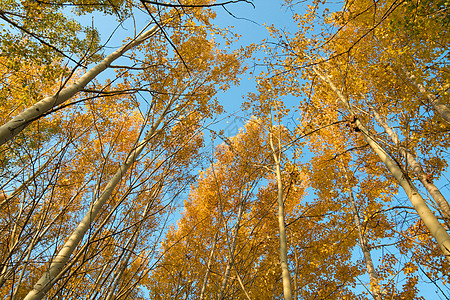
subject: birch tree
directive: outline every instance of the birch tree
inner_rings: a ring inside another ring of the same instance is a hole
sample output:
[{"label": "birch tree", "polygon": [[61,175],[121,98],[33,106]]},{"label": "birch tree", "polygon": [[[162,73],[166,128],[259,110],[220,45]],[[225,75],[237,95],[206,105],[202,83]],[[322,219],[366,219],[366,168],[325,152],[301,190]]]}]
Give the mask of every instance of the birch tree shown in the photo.
[{"label": "birch tree", "polygon": [[[446,277],[444,270],[448,263],[448,226],[439,219],[439,213],[445,210],[441,197],[436,207],[428,203],[426,192],[416,180],[420,175],[414,171],[412,161],[401,151],[407,150],[426,170],[420,174],[427,184],[437,182],[447,165],[446,158],[442,153],[448,148],[446,133],[448,129],[443,115],[448,102],[446,88],[448,77],[442,60],[448,50],[448,31],[443,27],[447,19],[443,12],[447,10],[445,5],[428,3],[412,4],[389,1],[376,2],[358,1],[345,4],[341,10],[330,13],[325,4],[317,2],[301,14],[300,4],[286,2],[293,12],[293,20],[297,23],[299,30],[292,33],[269,25],[268,29],[274,39],[260,48],[266,53],[265,70],[259,74],[258,92],[279,99],[286,95],[296,96],[298,100],[299,133],[321,136],[310,150],[328,152],[330,147],[338,150],[329,159],[336,159],[350,152],[360,164],[360,168],[390,181],[389,192],[395,193],[398,185],[404,190],[421,219],[416,222],[412,221],[408,223],[410,229],[399,233],[390,231],[400,241],[397,250],[416,258],[416,250],[424,245],[412,229],[422,224],[428,228],[428,236],[432,236],[436,242],[434,248],[421,249],[421,253],[427,252],[434,260],[440,271],[428,269],[427,274]],[[370,106],[375,107],[384,120],[389,120],[399,136],[399,143],[395,143],[376,125],[374,116],[370,112]],[[411,265],[405,264],[404,271],[408,278],[408,284],[401,293],[410,297],[418,296],[413,286],[418,282],[419,273]],[[409,214],[409,205],[402,202],[392,207],[404,207],[404,213]],[[329,134],[334,126],[345,134]],[[441,257],[437,258],[436,248],[440,249]],[[407,234],[411,234],[411,240],[406,242]],[[419,16],[416,11],[424,13]]]},{"label": "birch tree", "polygon": [[[149,26],[154,28],[138,38],[132,36],[122,48],[105,58],[90,56],[74,67],[57,66],[42,90],[31,98],[47,108],[18,127],[19,131],[29,125],[21,134],[3,145],[3,149],[15,150],[14,155],[6,154],[3,161],[2,206],[8,208],[2,216],[2,232],[14,232],[2,248],[1,293],[16,298],[39,299],[45,296],[54,297],[76,298],[79,292],[95,299],[96,295],[142,297],[140,287],[147,279],[160,235],[165,229],[165,220],[172,210],[178,194],[188,186],[193,177],[186,170],[199,159],[198,150],[202,143],[200,129],[204,119],[222,111],[214,97],[218,87],[225,89],[237,81],[238,74],[242,71],[237,52],[229,53],[217,49],[217,44],[208,37],[208,31],[227,36],[208,22],[214,14],[200,3],[185,7],[182,14],[177,14],[178,6],[167,8]],[[9,119],[31,102],[14,87],[21,80],[30,80],[6,67],[3,76],[8,85],[2,90],[3,96],[16,102],[2,102]],[[55,65],[68,58],[35,36],[31,35],[56,58]],[[41,80],[39,72],[46,69],[43,65],[44,61],[35,57],[34,64],[43,67],[29,70],[33,81]],[[118,71],[116,77],[101,83],[96,76],[106,69]],[[63,7],[50,2],[32,10],[42,10],[41,17],[52,13],[50,7]],[[131,65],[113,66],[111,62],[119,57],[123,58],[126,50]],[[98,63],[91,71],[78,71],[81,64]],[[159,9],[146,4],[147,13],[154,14]],[[56,108],[54,100],[62,95],[68,95]],[[28,149],[22,140],[36,143],[35,148]],[[10,25],[17,30],[27,29],[16,22]],[[43,99],[52,100],[39,102],[46,93],[54,95]],[[132,231],[144,238],[140,239],[129,235]],[[88,5],[77,12],[89,13]],[[117,249],[121,243],[129,245],[124,249]],[[89,50],[98,51],[91,42]],[[36,130],[35,140],[28,139]],[[165,20],[174,21],[168,28]],[[8,157],[15,157],[14,161],[6,161]],[[90,9],[103,9],[102,5]]]}]

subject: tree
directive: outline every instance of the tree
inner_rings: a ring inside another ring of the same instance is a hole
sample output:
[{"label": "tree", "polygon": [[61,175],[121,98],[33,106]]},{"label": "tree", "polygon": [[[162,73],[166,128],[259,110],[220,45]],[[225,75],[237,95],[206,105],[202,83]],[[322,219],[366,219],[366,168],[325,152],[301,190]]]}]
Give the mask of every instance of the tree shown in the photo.
[{"label": "tree", "polygon": [[[275,162],[270,144],[269,132],[261,120],[253,119],[245,125],[245,130],[218,147],[215,152],[215,163],[203,172],[196,186],[192,189],[183,214],[176,226],[172,227],[161,250],[164,256],[152,275],[152,283],[148,288],[156,300],[169,294],[175,298],[196,298],[203,292],[203,298],[229,297],[234,298],[284,298],[280,254],[278,207],[278,179],[273,169]],[[326,297],[333,299],[355,296],[348,288],[358,271],[351,263],[351,248],[355,246],[355,240],[346,238],[349,233],[342,229],[344,222],[337,222],[339,218],[329,221],[323,211],[331,203],[303,203],[304,190],[308,185],[307,175],[283,155],[284,167],[280,173],[284,192],[285,218],[288,241],[287,252],[292,281],[292,295],[299,298]],[[229,251],[235,249],[230,273],[225,272],[229,264]],[[223,280],[227,273],[229,278],[225,292],[221,293]],[[278,128],[273,127],[274,141],[278,135]],[[239,221],[243,198],[245,202],[242,217]],[[206,273],[208,277],[206,288],[203,290]],[[236,245],[231,243],[237,231]]]},{"label": "tree", "polygon": [[[27,71],[35,81],[42,80],[38,75],[43,69],[48,75],[48,81],[40,93],[34,93],[33,102],[46,93],[55,94],[36,105],[51,104],[37,113],[35,107],[24,111],[32,112],[32,116],[24,121],[18,110],[33,103],[21,96],[16,82],[28,80],[28,73],[16,71],[5,63],[3,94],[8,101],[2,102],[6,111],[11,110],[9,116],[18,115],[23,122],[9,139],[22,130],[21,134],[3,145],[3,149],[15,150],[14,156],[2,150],[3,175],[2,224],[1,231],[10,233],[2,240],[1,294],[14,298],[39,299],[45,296],[71,298],[81,293],[93,298],[100,293],[110,298],[114,296],[142,297],[140,286],[146,279],[151,268],[149,264],[159,238],[157,232],[164,232],[164,220],[170,212],[177,195],[189,184],[191,177],[185,170],[199,159],[198,150],[202,143],[200,129],[205,119],[222,110],[214,98],[217,88],[225,89],[236,81],[241,69],[238,52],[228,53],[217,49],[217,43],[207,37],[209,32],[222,33],[208,22],[215,15],[201,3],[165,9],[142,4],[153,15],[159,8],[160,20],[154,19],[153,28],[136,40],[133,36],[125,47],[100,61],[96,68],[83,74],[76,69],[100,58],[84,58],[72,69],[61,64],[67,55],[56,49],[59,41],[65,41],[64,36],[59,36],[50,43],[44,41],[44,33],[66,20],[61,14],[52,19],[52,8],[62,8],[70,3],[43,3],[32,9],[41,11],[40,18],[49,17],[51,21],[36,28],[9,22],[17,31],[41,42],[30,46],[47,51],[52,58],[59,57],[61,63],[52,69],[45,65],[46,58],[36,54],[30,58],[38,66]],[[11,6],[4,19],[28,22],[17,10],[27,10],[24,5]],[[101,83],[94,77],[107,67],[117,69],[118,77]],[[130,49],[134,47],[130,56],[131,66],[112,66],[111,62]],[[87,13],[99,9],[114,13],[114,2],[109,6],[77,7],[76,13]],[[91,42],[89,50],[95,53],[99,50]],[[35,144],[34,148],[28,147],[21,139]],[[132,7],[123,7],[130,14]],[[155,33],[151,42],[146,38]],[[62,80],[55,80],[60,76],[67,77]],[[87,54],[76,53],[83,58]],[[183,7],[183,14],[177,13]]]},{"label": "tree", "polygon": [[[368,2],[360,1],[349,3],[340,10],[330,13],[318,1],[315,6],[310,6],[304,14],[294,13],[294,19],[301,30],[292,34],[269,26],[269,30],[276,41],[276,47],[267,49],[267,71],[260,73],[259,90],[271,97],[278,97],[288,94],[298,96],[301,100],[299,107],[301,124],[298,130],[302,134],[310,132],[324,137],[311,150],[328,152],[330,147],[336,149],[329,159],[336,159],[348,152],[354,153],[351,160],[360,161],[360,167],[370,174],[378,167],[377,173],[388,180],[394,177],[393,186],[399,184],[408,196],[420,217],[419,223],[424,225],[444,255],[436,259],[436,249],[429,249],[429,259],[435,259],[434,263],[440,271],[426,274],[435,279],[445,277],[445,268],[448,263],[441,260],[448,258],[449,238],[446,225],[440,221],[439,214],[445,215],[447,202],[431,183],[437,179],[447,163],[443,153],[448,147],[444,134],[448,131],[445,119],[447,102],[446,84],[448,80],[443,60],[448,50],[448,30],[443,28],[447,18],[441,13],[447,11],[446,4],[420,3],[413,9],[406,3],[391,1]],[[405,244],[403,233],[397,236],[400,241],[398,251],[416,257],[415,248],[422,244],[413,229],[417,224],[410,222],[409,238],[416,242]],[[405,265],[405,272],[409,278],[403,294],[413,298],[416,293],[417,273]],[[375,113],[381,116],[380,121],[389,120],[397,130],[403,140],[398,139],[384,126],[389,135],[378,132]],[[428,204],[414,181],[418,177],[422,179],[424,185],[436,200],[437,208]],[[328,134],[331,126],[339,127],[344,134]],[[420,163],[428,170],[420,173]],[[318,23],[324,29],[313,31]],[[307,85],[299,79],[309,80]],[[323,16],[323,21],[318,21],[318,16]],[[389,210],[388,206],[379,210]]]},{"label": "tree", "polygon": [[[449,100],[448,95],[448,4],[444,1],[417,3],[391,0],[346,2],[339,10],[323,1],[314,1],[303,10],[297,2],[285,1],[297,27],[292,32],[269,25],[270,40],[231,52],[228,46],[237,38],[227,29],[214,26],[214,8],[247,1],[64,1],[9,2],[0,4],[1,31],[0,76],[0,213],[0,296],[13,299],[71,298],[140,299],[150,298],[201,299],[423,299],[419,291],[428,280],[444,296],[448,274],[450,243],[449,228],[450,208],[442,182],[448,163]],[[209,120],[224,111],[215,95],[238,82],[245,69],[245,60],[262,49],[264,71],[255,75],[256,91],[249,93],[243,108],[252,115],[236,137],[227,137],[209,128]],[[101,38],[99,29],[80,20],[101,14],[117,23],[108,39]],[[209,153],[202,148],[205,131],[224,142]],[[132,23],[133,33],[119,43],[115,32]],[[180,199],[186,199],[183,212],[175,224]]]}]

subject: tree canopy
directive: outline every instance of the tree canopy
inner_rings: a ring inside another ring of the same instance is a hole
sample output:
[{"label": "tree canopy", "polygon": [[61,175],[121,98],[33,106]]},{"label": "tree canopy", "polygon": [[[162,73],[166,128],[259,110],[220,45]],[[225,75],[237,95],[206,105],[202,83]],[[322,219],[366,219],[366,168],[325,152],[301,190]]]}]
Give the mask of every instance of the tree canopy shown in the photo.
[{"label": "tree canopy", "polygon": [[[270,37],[252,44],[216,19],[218,13],[225,13],[229,23],[242,19],[251,23],[252,15],[236,15],[234,8],[259,6],[259,2],[244,0],[122,1],[10,0],[0,3],[0,259],[0,296],[6,299],[338,299],[448,299],[450,258],[450,211],[448,181],[450,113],[449,80],[450,3],[443,1],[354,0],[336,4],[324,0],[280,1],[288,26],[268,22],[261,28]],[[241,130],[233,137],[224,127],[233,117],[223,109],[231,102],[240,105]],[[239,90],[242,103],[226,92],[251,77]]]}]

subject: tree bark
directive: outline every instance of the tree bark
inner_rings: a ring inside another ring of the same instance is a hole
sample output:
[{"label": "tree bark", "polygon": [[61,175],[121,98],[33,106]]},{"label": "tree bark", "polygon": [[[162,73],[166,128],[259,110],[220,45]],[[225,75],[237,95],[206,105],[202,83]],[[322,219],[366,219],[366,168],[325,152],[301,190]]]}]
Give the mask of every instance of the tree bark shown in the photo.
[{"label": "tree bark", "polygon": [[354,221],[358,232],[358,236],[360,244],[364,257],[364,259],[369,276],[370,280],[370,289],[372,293],[374,300],[382,300],[381,296],[378,276],[376,272],[370,252],[370,249],[365,238],[363,234],[363,230],[361,224],[359,215],[354,198],[352,191],[350,189],[349,194],[354,216]]},{"label": "tree bark", "polygon": [[378,276],[375,270],[372,258],[370,253],[370,249],[365,238],[363,234],[363,230],[361,224],[359,215],[354,198],[352,191],[350,189],[349,194],[351,203],[354,216],[354,221],[358,232],[358,236],[360,244],[363,254],[370,280],[370,289],[373,295],[374,300],[382,300],[381,296]]}]

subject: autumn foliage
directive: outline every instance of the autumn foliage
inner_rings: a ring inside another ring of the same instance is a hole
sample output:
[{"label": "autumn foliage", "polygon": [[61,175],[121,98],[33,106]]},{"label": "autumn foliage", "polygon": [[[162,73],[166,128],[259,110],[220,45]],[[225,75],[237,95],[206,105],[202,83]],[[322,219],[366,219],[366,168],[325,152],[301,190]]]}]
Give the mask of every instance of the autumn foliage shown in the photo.
[{"label": "autumn foliage", "polygon": [[[450,119],[449,76],[449,2],[440,1],[349,0],[339,6],[319,0],[306,2],[284,1],[294,26],[287,29],[268,24],[264,25],[271,38],[252,45],[234,46],[239,37],[232,29],[215,26],[216,10],[234,6],[259,4],[255,1],[65,1],[11,1],[0,2],[0,188],[0,298],[14,299],[426,299],[431,294],[446,298],[449,293],[450,241],[450,209],[447,182]],[[243,127],[233,137],[213,123],[226,115],[222,91],[238,85],[242,77],[250,75],[256,86],[252,91],[241,90]],[[85,20],[102,16],[117,27],[104,36],[105,28]],[[130,26],[124,39],[115,34],[123,26]]]}]

